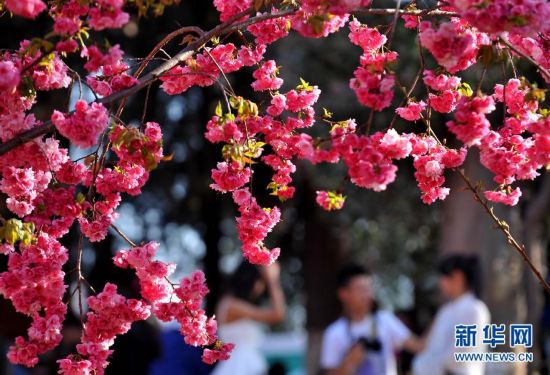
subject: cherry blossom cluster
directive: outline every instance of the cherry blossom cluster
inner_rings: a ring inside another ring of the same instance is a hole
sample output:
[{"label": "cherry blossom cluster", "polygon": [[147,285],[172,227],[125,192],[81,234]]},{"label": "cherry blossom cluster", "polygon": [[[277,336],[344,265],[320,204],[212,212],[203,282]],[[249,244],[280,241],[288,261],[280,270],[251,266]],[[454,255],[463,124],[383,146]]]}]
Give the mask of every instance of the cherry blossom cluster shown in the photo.
[{"label": "cherry blossom cluster", "polygon": [[104,131],[108,124],[109,118],[107,111],[103,105],[96,103],[89,104],[83,100],[79,100],[76,104],[74,114],[67,116],[63,113],[56,110],[52,116],[52,121],[59,132],[77,146],[84,149],[91,147],[97,143],[100,134]]},{"label": "cherry blossom cluster", "polygon": [[448,72],[453,73],[466,69],[475,63],[478,52],[480,46],[490,44],[490,38],[485,34],[478,32],[461,19],[456,18],[452,18],[450,22],[446,22],[441,24],[435,29],[430,21],[422,21],[419,26],[420,32],[420,41],[423,47],[427,48],[437,61],[439,65],[443,66]]},{"label": "cherry blossom cluster", "polygon": [[[306,0],[294,1],[212,0],[222,22],[242,22],[242,40],[218,38],[206,42],[158,77],[162,89],[169,95],[180,95],[192,87],[219,86],[225,94],[205,128],[205,138],[221,147],[221,159],[212,171],[212,190],[230,194],[238,209],[237,228],[244,256],[254,264],[270,264],[279,256],[280,248],[268,248],[265,239],[282,217],[280,207],[262,207],[249,188],[256,164],[267,165],[273,173],[266,189],[282,202],[294,196],[293,176],[301,159],[315,164],[343,162],[353,185],[382,192],[397,178],[397,160],[411,158],[422,201],[427,204],[447,198],[446,171],[461,167],[470,147],[478,149],[481,163],[493,174],[496,186],[483,192],[489,201],[517,205],[522,193],[517,181],[534,180],[550,162],[550,115],[544,104],[544,89],[517,77],[484,92],[481,81],[475,93],[459,74],[479,62],[487,67],[506,54],[538,64],[543,79],[550,83],[550,43],[550,4],[543,0],[451,0],[437,8],[454,13],[454,17],[404,14],[405,27],[416,31],[421,49],[426,48],[436,61],[425,59],[419,88],[406,95],[399,107],[390,109],[395,97],[397,53],[388,48],[394,25],[364,24],[355,18],[371,8],[371,0]],[[139,2],[120,0],[4,0],[1,6],[16,17],[31,19],[50,17],[51,30],[44,36],[21,41],[17,51],[0,51],[0,140],[4,143],[17,139],[21,144],[0,155],[0,191],[6,195],[6,205],[11,214],[0,226],[0,254],[8,257],[8,270],[0,274],[0,293],[32,321],[25,337],[18,337],[7,355],[13,363],[34,367],[40,355],[58,346],[67,306],[62,302],[67,290],[63,268],[69,253],[58,241],[77,223],[87,241],[102,241],[115,220],[124,195],[139,195],[151,173],[164,158],[161,126],[153,121],[130,127],[107,105],[110,94],[122,95],[140,82],[121,46],[103,42],[103,29],[119,29],[129,22],[132,7],[139,4],[139,16],[175,3],[179,0],[154,0]],[[88,299],[89,309],[77,353],[59,361],[60,374],[103,374],[116,336],[126,333],[134,322],[154,316],[163,321],[178,321],[186,343],[204,348],[203,361],[210,363],[228,358],[233,346],[217,339],[215,319],[207,316],[202,306],[208,292],[204,274],[198,270],[176,285],[169,280],[175,266],[154,259],[158,244],[152,242],[119,252],[114,258],[116,266],[134,269],[141,288],[142,300],[126,299],[118,293],[115,285],[107,284],[102,292]],[[372,110],[369,122],[358,127],[354,119],[334,121],[329,111],[315,108],[322,90],[302,80],[294,89],[284,85],[278,61],[264,59],[269,45],[295,32],[306,38],[324,38],[348,25],[350,42],[363,51],[349,84],[361,104]],[[87,75],[77,80],[89,86],[97,98],[93,101],[77,100],[71,108],[56,108],[51,115],[33,109],[43,91],[68,89],[75,82],[77,71]],[[254,98],[234,94],[227,75],[249,67]],[[341,209],[346,201],[342,191],[319,190],[314,198],[320,207],[328,211]],[[61,136],[73,147],[90,150],[90,156],[72,161],[67,148],[61,147]],[[447,129],[462,145],[454,149],[439,141],[436,132]],[[311,128],[319,123],[330,124],[328,139],[314,138]],[[22,134],[47,125],[56,132],[28,140]],[[373,117],[383,110],[395,113],[395,120],[383,126]],[[449,114],[443,127],[435,123],[433,113]],[[501,124],[493,121],[502,106],[504,115]],[[77,60],[81,66],[67,66]],[[408,97],[414,91],[419,97]]]},{"label": "cherry blossom cluster", "polygon": [[397,59],[397,53],[393,51],[389,52],[383,52],[382,47],[386,44],[387,38],[375,29],[361,24],[356,20],[350,21],[350,33],[349,38],[352,43],[361,47],[364,52],[360,60],[361,66],[356,69],[354,73],[354,78],[350,82],[350,86],[355,92],[360,103],[376,111],[380,111],[391,105],[393,97],[394,78],[393,74],[389,73],[386,68],[389,64]]},{"label": "cherry blossom cluster", "polygon": [[446,125],[455,136],[459,140],[467,146],[479,145],[481,141],[490,131],[490,123],[485,116],[495,110],[494,101],[491,96],[473,96],[475,97],[462,96],[457,106],[454,121],[448,121]]},{"label": "cherry blossom cluster", "polygon": [[280,253],[280,248],[268,249],[263,242],[267,235],[280,220],[280,210],[276,207],[270,209],[259,206],[255,199],[250,193],[248,189],[244,188],[233,192],[233,199],[238,206],[241,216],[237,218],[237,227],[239,235],[239,239],[242,243],[242,249],[244,257],[252,263],[257,264],[265,265],[273,263],[278,257]]},{"label": "cherry blossom cluster", "polygon": [[445,169],[449,169],[456,168],[463,164],[466,156],[466,148],[460,150],[448,149],[441,145],[432,137],[427,137],[419,138],[414,138],[414,141],[411,153],[414,159],[415,175],[419,187],[422,193],[422,202],[429,204],[439,199],[443,201],[449,193],[449,189],[442,186],[445,181],[444,173]]},{"label": "cherry blossom cluster", "polygon": [[87,75],[87,83],[93,90],[97,94],[103,96],[107,96],[113,93],[131,87],[139,81],[134,77],[128,74],[130,68],[128,64],[124,63],[122,59],[123,54],[118,45],[110,48],[106,53],[102,53],[97,46],[94,45],[82,52],[88,58],[88,62],[83,66],[91,73],[95,73],[95,75]]},{"label": "cherry blossom cluster", "polygon": [[115,265],[123,268],[130,267],[135,270],[140,283],[142,296],[151,306],[152,311],[160,320],[165,321],[177,320],[181,325],[181,331],[186,343],[195,346],[204,346],[203,358],[205,362],[212,364],[218,360],[227,359],[232,348],[232,344],[219,342],[216,333],[216,322],[213,317],[208,319],[202,307],[203,300],[208,292],[204,275],[201,271],[197,271],[187,278],[183,279],[178,288],[169,281],[169,276],[175,271],[175,265],[162,262],[153,259],[158,247],[158,243],[150,242],[144,245],[127,250],[119,251],[114,258]]},{"label": "cherry blossom cluster", "polygon": [[[252,74],[256,80],[251,86],[258,91],[270,91],[272,95],[271,102],[267,111],[269,116],[258,116],[255,112],[256,105],[241,98],[232,98],[230,105],[237,111],[237,116],[231,112],[224,115],[220,104],[215,115],[207,124],[206,138],[213,143],[224,143],[223,154],[226,160],[218,164],[216,169],[212,169],[212,188],[221,192],[233,192],[233,198],[242,216],[237,219],[237,226],[244,256],[254,264],[268,264],[273,262],[279,254],[279,249],[270,250],[265,247],[263,240],[279,220],[280,213],[278,209],[262,209],[244,186],[250,181],[252,170],[248,165],[259,159],[274,170],[274,174],[268,186],[272,193],[282,201],[292,198],[296,189],[291,185],[292,175],[296,170],[293,159],[312,159],[313,153],[312,136],[298,131],[312,126],[314,122],[314,111],[313,106],[319,98],[320,92],[317,86],[312,86],[303,80],[297,87],[283,94],[278,91],[281,82],[276,74],[277,70],[274,62],[268,61]],[[262,156],[265,144],[271,146],[272,153]],[[284,119],[278,119],[284,112],[289,115]]]},{"label": "cherry blossom cluster", "polygon": [[[279,17],[265,20],[249,26],[247,29],[255,38],[256,45],[267,45],[272,43],[287,36],[289,33],[291,25],[290,17],[286,16],[287,17]],[[277,11],[274,8],[272,12]]]},{"label": "cherry blossom cluster", "polygon": [[15,310],[30,317],[33,321],[27,331],[28,339],[21,336],[16,338],[15,344],[9,348],[8,357],[12,363],[28,366],[35,366],[38,362],[38,356],[58,346],[62,338],[61,330],[67,308],[63,300],[66,288],[62,268],[68,258],[68,251],[54,238],[43,232],[35,239],[35,243],[26,244],[22,243],[16,246],[4,244],[4,251],[8,250],[8,270],[0,274],[0,293],[7,299],[11,300]]},{"label": "cherry blossom cluster", "polygon": [[338,210],[343,208],[345,201],[345,197],[340,194],[333,191],[316,191],[316,200],[317,204],[327,211]]},{"label": "cherry blossom cluster", "polygon": [[[528,96],[529,88],[516,79],[512,79],[504,85],[496,85],[494,99],[505,104],[509,115],[505,120],[504,125],[497,131],[491,130],[482,140],[480,146],[480,159],[482,164],[494,173],[494,181],[500,185],[496,191],[488,191],[484,194],[490,200],[511,205],[516,205],[521,195],[521,191],[519,187],[513,189],[510,185],[518,180],[532,180],[540,174],[536,171],[547,165],[549,160],[547,152],[548,148],[540,140],[544,139],[544,135],[540,135],[540,127],[533,124],[545,123],[537,120],[538,101]],[[530,131],[534,133],[529,135],[526,131]]]},{"label": "cherry blossom cluster", "polygon": [[213,85],[218,79],[222,72],[226,74],[237,71],[243,67],[247,66],[251,66],[259,62],[263,57],[267,46],[260,44],[253,48],[247,46],[243,46],[238,49],[233,43],[221,44],[213,48],[206,47],[206,51],[198,55],[194,58],[190,57],[184,64],[176,66],[160,78],[163,83],[161,86],[166,93],[170,95],[181,94],[193,86],[207,87]]},{"label": "cherry blossom cluster", "polygon": [[[546,31],[545,33],[540,33],[531,37],[524,37],[517,34],[509,34],[509,41],[520,51],[524,53],[535,61],[538,65],[547,70],[550,70],[550,31]],[[550,83],[550,77],[544,74],[543,77],[547,83]]]},{"label": "cherry blossom cluster", "polygon": [[134,299],[127,299],[118,293],[116,285],[107,282],[102,292],[95,296],[91,296],[87,299],[90,310],[87,314],[81,341],[77,346],[78,356],[70,356],[58,361],[60,368],[59,373],[67,375],[86,374],[97,374],[102,375],[109,362],[108,358],[113,352],[109,349],[114,343],[115,337],[129,331],[133,322],[147,319],[150,314],[150,307],[141,301]]},{"label": "cherry blossom cluster", "polygon": [[428,103],[431,108],[440,113],[448,113],[454,111],[461,95],[458,89],[461,82],[460,78],[455,76],[443,74],[436,74],[430,70],[425,70],[423,74],[423,81],[428,88],[434,91],[434,93],[430,92],[428,96]]},{"label": "cherry blossom cluster", "polygon": [[370,136],[357,135],[355,123],[348,121],[336,125],[331,132],[333,147],[348,167],[348,172],[352,182],[358,186],[378,191],[383,191],[395,180],[397,168],[393,161],[410,156],[414,158],[415,176],[422,194],[423,203],[431,204],[438,199],[445,199],[450,189],[442,187],[445,180],[444,173],[445,169],[454,169],[463,163],[466,153],[466,148],[459,151],[447,148],[441,145],[432,136],[420,136],[413,133],[398,134],[394,129],[383,132],[378,132]]},{"label": "cherry blossom cluster", "polygon": [[484,32],[493,33],[500,33],[508,31],[519,34],[523,36],[531,36],[549,31],[548,18],[550,15],[550,5],[547,1],[541,0],[530,0],[526,1],[510,0],[500,0],[485,2],[478,0],[469,0],[465,1],[451,0],[448,4],[456,9],[467,22]]},{"label": "cherry blossom cluster", "polygon": [[422,117],[422,113],[427,107],[426,103],[423,101],[418,102],[414,101],[410,101],[406,107],[398,107],[395,112],[402,118],[409,121],[414,121],[418,120]]}]

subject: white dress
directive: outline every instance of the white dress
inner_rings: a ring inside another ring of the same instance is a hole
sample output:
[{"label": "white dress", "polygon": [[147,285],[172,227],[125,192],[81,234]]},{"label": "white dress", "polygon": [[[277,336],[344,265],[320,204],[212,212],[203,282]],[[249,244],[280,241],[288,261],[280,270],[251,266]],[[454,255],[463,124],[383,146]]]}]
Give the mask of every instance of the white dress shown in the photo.
[{"label": "white dress", "polygon": [[212,375],[264,375],[267,371],[267,363],[260,350],[261,342],[263,338],[263,333],[260,324],[252,320],[242,319],[230,323],[222,324],[218,327],[218,335],[223,342],[236,344],[229,359],[225,361],[220,361],[213,371]]}]

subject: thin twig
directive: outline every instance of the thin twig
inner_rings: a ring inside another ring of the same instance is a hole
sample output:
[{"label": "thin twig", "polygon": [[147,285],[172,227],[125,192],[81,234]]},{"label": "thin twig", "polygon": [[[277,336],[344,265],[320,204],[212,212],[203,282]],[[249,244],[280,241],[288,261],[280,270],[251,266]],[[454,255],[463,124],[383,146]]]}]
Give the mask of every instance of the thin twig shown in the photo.
[{"label": "thin twig", "polygon": [[550,79],[550,72],[543,67],[539,64],[531,57],[525,53],[524,53],[511,44],[509,41],[502,37],[500,37],[499,40],[500,41],[515,53],[522,57],[528,61],[536,67],[541,73],[543,75],[548,79]]},{"label": "thin twig", "polygon": [[509,226],[505,221],[498,218],[495,214],[493,208],[488,205],[487,200],[481,197],[478,190],[471,182],[469,178],[465,174],[463,170],[458,170],[459,174],[466,184],[469,190],[473,192],[475,200],[479,202],[484,209],[497,226],[504,234],[509,244],[519,253],[531,270],[547,293],[550,294],[550,287],[541,273],[532,262],[526,252],[524,245],[520,245],[511,234]]},{"label": "thin twig", "polygon": [[[502,220],[496,216],[492,207],[490,207],[486,199],[481,196],[477,187],[474,186],[469,178],[462,169],[458,169],[459,174],[462,179],[470,191],[474,194],[474,198],[483,208],[489,216],[495,223],[505,236],[507,241],[521,256],[532,271],[535,276],[548,294],[550,294],[550,287],[539,270],[535,266],[527,254],[524,245],[520,245],[510,232],[510,228],[508,224],[505,220]],[[443,145],[433,131],[434,130],[429,129],[430,135],[441,145]]]},{"label": "thin twig", "polygon": [[484,65],[483,68],[478,84],[476,88],[476,93],[481,91],[482,85],[487,71],[487,67],[488,66]]},{"label": "thin twig", "polygon": [[133,247],[137,247],[138,245],[134,242],[125,234],[114,224],[111,224],[111,227],[129,244]]},{"label": "thin twig", "polygon": [[374,9],[367,8],[363,9],[358,9],[352,13],[364,15],[384,15],[393,16],[396,12],[400,15],[430,16],[443,17],[460,17],[459,13],[438,10],[436,9],[426,9],[422,10],[406,9],[399,9],[397,10],[392,8],[388,9]]},{"label": "thin twig", "polygon": [[394,12],[393,19],[389,33],[388,37],[387,48],[390,49],[393,41],[393,39],[395,32],[396,26],[399,19],[399,14],[400,16],[399,10],[401,4],[401,0],[397,0],[396,2],[396,6]]},{"label": "thin twig", "polygon": [[80,321],[83,326],[83,312],[82,299],[81,280],[83,279],[81,265],[82,261],[83,247],[83,235],[81,232],[79,236],[78,246],[77,263],[76,267],[77,271],[77,283],[78,297],[79,315]]}]

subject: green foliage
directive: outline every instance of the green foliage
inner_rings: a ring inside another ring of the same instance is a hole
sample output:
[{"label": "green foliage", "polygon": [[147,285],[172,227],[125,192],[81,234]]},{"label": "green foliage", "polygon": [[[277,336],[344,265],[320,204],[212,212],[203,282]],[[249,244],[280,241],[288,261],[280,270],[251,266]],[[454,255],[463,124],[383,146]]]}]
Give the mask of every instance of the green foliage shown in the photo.
[{"label": "green foliage", "polygon": [[0,228],[0,240],[5,243],[12,245],[19,243],[26,245],[30,245],[34,240],[34,235],[35,227],[33,223],[24,223],[17,219],[13,218],[6,221]]}]

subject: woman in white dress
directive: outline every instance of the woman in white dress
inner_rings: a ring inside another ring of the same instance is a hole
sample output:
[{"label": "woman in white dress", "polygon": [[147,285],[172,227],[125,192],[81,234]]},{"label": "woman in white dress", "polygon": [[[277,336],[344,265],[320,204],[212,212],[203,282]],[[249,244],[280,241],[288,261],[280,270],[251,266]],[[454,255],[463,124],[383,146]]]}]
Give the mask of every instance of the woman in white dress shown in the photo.
[{"label": "woman in white dress", "polygon": [[[259,267],[243,262],[231,277],[227,286],[227,292],[221,299],[217,307],[218,334],[224,342],[234,343],[235,347],[229,360],[220,362],[213,371],[213,375],[263,375],[267,373],[267,364],[260,350],[261,341],[263,336],[261,324],[272,324],[280,322],[284,319],[286,311],[285,299],[279,282],[280,268],[278,263],[265,267]],[[257,304],[267,288],[269,299],[269,306],[261,307]]]}]

